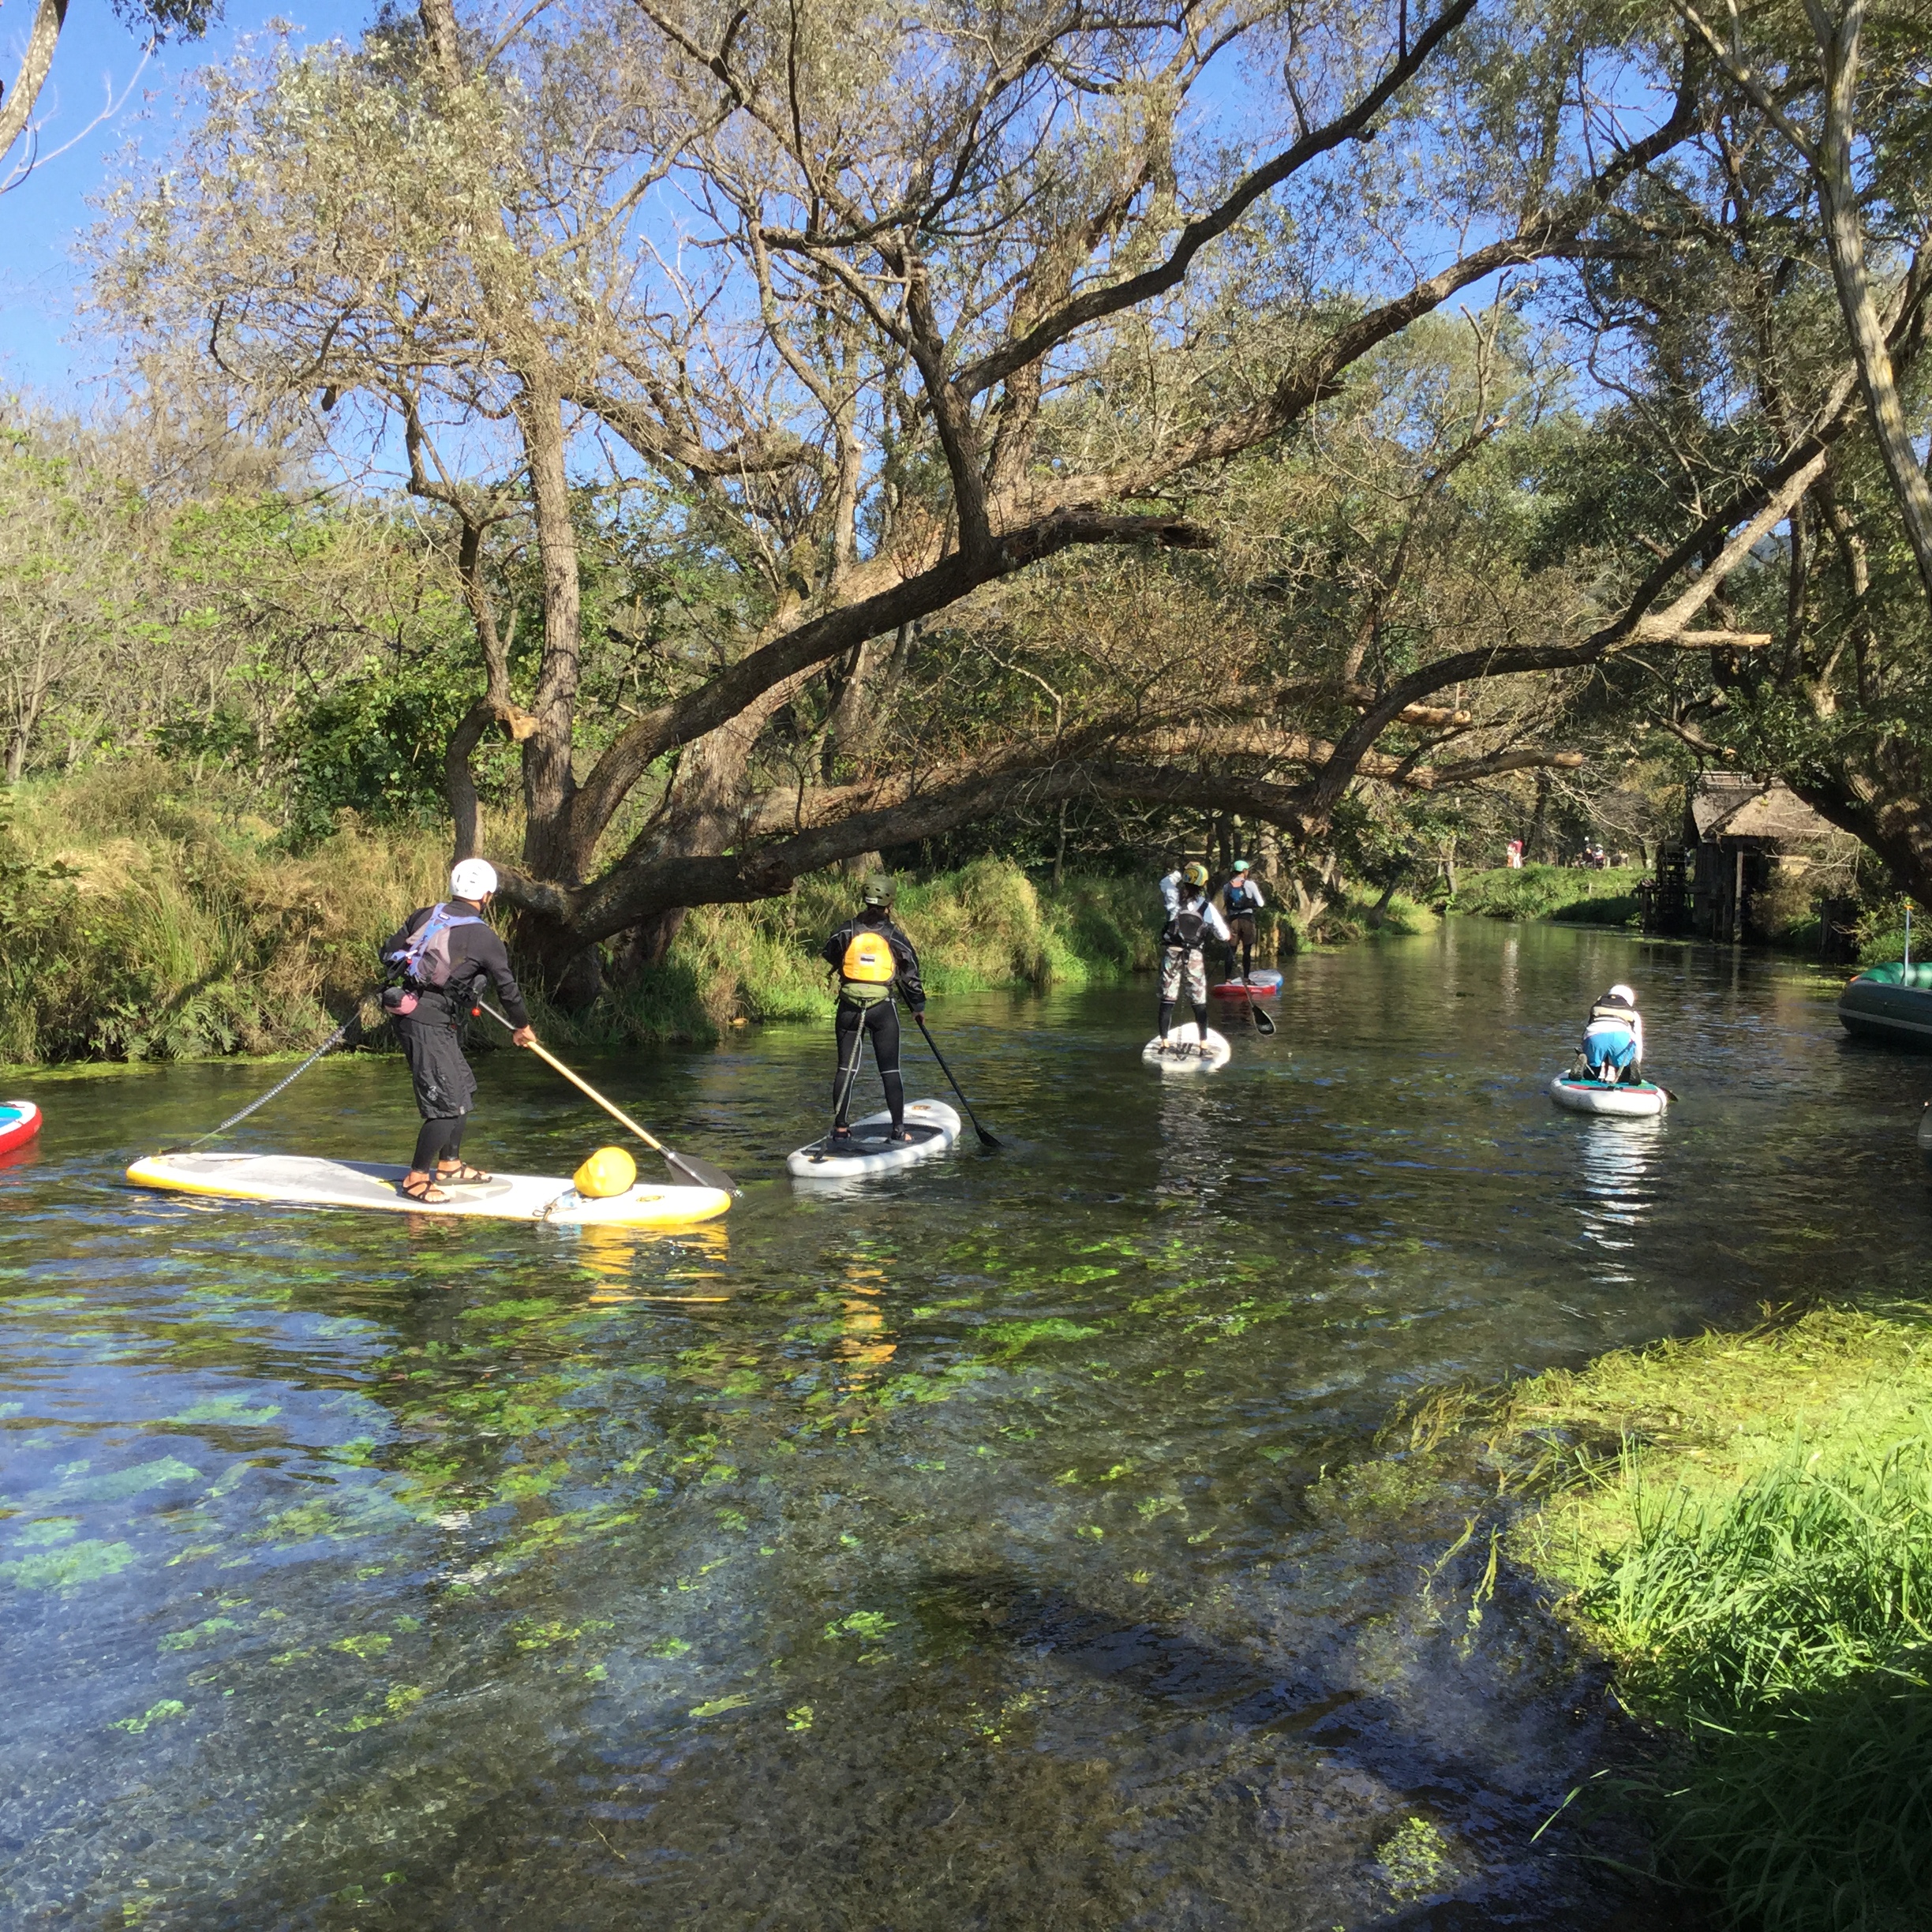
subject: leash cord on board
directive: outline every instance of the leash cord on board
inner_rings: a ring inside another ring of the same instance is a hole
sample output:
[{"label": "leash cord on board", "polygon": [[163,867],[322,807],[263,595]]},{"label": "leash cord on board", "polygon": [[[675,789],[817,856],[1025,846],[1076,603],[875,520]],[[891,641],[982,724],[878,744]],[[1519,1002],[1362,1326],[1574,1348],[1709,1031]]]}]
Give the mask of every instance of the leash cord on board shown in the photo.
[{"label": "leash cord on board", "polygon": [[328,1052],[343,1042],[359,1021],[359,1011],[341,1024],[318,1048],[273,1088],[215,1127],[186,1143],[160,1150],[165,1155],[187,1152],[221,1135],[275,1099]]}]

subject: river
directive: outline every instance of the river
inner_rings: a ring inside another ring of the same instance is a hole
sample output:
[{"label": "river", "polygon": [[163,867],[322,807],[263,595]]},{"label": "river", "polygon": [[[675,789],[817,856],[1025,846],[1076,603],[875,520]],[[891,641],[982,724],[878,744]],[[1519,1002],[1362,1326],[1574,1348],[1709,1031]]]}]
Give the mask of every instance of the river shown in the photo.
[{"label": "river", "polygon": [[[1141,1065],[1149,987],[934,998],[929,1018],[982,1117],[1005,1142],[836,1196],[795,1187],[781,1159],[822,1118],[829,1029],[780,1028],[587,1069],[668,1138],[732,1168],[747,1191],[725,1222],[672,1237],[223,1206],[129,1190],[126,1160],[218,1120],[283,1070],[223,1063],[13,1078],[48,1116],[39,1146],[0,1168],[1,1921],[9,1926],[863,1928],[1607,1926],[1627,1903],[1611,1878],[1533,1830],[1610,1746],[1599,1679],[1506,1574],[1488,1602],[1462,1500],[1403,1492],[1399,1461],[1357,1471],[1391,1410],[1428,1385],[1532,1372],[1817,1293],[1877,1297],[1922,1286],[1928,1197],[1911,1133],[1932,1069],[1842,1039],[1823,983],[1792,963],[1587,931],[1455,920],[1439,934],[1291,960],[1275,1041],[1239,1037],[1224,1073],[1166,1078]],[[327,1061],[242,1131],[243,1146],[400,1159],[414,1127],[399,1061]],[[1654,1070],[1681,1098],[1661,1126],[1559,1114],[1543,1095],[1593,994],[1616,977],[1641,989]],[[496,1054],[466,1152],[489,1166],[563,1174],[610,1134],[538,1063]],[[914,1043],[912,1093],[945,1091]]]}]

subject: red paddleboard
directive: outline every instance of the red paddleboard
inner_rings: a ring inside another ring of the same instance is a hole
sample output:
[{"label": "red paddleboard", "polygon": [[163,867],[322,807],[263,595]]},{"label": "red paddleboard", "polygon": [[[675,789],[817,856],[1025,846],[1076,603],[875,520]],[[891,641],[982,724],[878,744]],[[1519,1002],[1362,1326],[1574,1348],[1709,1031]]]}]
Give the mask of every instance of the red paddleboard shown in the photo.
[{"label": "red paddleboard", "polygon": [[1236,979],[1215,984],[1208,989],[1213,997],[1232,1000],[1264,1000],[1279,997],[1283,977],[1278,970],[1264,969],[1254,972],[1245,982]]},{"label": "red paddleboard", "polygon": [[43,1121],[39,1109],[32,1103],[27,1100],[0,1101],[0,1155],[24,1145],[39,1133]]}]

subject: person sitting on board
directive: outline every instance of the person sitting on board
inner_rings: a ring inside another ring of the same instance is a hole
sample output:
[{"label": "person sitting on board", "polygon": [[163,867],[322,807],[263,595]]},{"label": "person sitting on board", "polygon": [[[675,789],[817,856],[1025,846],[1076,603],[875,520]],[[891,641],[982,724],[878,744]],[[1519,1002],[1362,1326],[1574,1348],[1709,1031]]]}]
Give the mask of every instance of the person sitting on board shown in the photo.
[{"label": "person sitting on board", "polygon": [[417,910],[382,948],[383,961],[394,979],[381,998],[403,1047],[422,1121],[409,1172],[399,1187],[409,1199],[432,1206],[451,1199],[439,1184],[468,1185],[486,1182],[492,1177],[462,1162],[459,1150],[475,1092],[475,1077],[461,1049],[460,1034],[478,979],[486,975],[492,981],[518,1046],[530,1046],[536,1039],[503,941],[484,917],[499,882],[489,863],[471,857],[455,865],[447,900]]},{"label": "person sitting on board", "polygon": [[1627,984],[1615,984],[1593,1005],[1587,1021],[1580,1055],[1589,1076],[1606,1084],[1641,1083],[1643,1046],[1642,1020],[1637,1010],[1637,994]]},{"label": "person sitting on board", "polygon": [[1161,934],[1162,979],[1158,1025],[1159,1050],[1166,1053],[1171,1017],[1184,985],[1196,1017],[1200,1053],[1206,1054],[1208,1029],[1208,998],[1204,952],[1210,933],[1226,945],[1230,941],[1228,927],[1208,894],[1206,868],[1193,863],[1185,868],[1182,892]]},{"label": "person sitting on board", "polygon": [[1256,915],[1266,903],[1246,859],[1235,861],[1232,875],[1223,887],[1220,896],[1230,938],[1226,948],[1226,978],[1235,978],[1236,945],[1240,950],[1241,979],[1245,982],[1250,975],[1256,933]]},{"label": "person sitting on board", "polygon": [[849,1147],[852,1138],[846,1118],[866,1035],[869,1034],[890,1114],[889,1141],[904,1143],[912,1138],[904,1128],[904,1093],[900,1065],[900,1026],[893,995],[895,982],[915,1017],[923,1014],[927,1001],[916,953],[908,937],[893,922],[890,910],[896,888],[884,874],[874,874],[864,882],[861,913],[833,931],[821,955],[838,975],[835,1032],[837,1058],[834,1081],[834,1121],[830,1138],[834,1148]]}]

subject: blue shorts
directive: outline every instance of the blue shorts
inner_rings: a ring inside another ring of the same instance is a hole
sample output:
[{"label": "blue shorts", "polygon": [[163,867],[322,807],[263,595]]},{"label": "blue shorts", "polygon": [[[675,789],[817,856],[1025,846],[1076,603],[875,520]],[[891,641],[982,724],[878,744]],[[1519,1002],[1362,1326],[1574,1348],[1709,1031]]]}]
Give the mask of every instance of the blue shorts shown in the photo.
[{"label": "blue shorts", "polygon": [[1591,1028],[1584,1037],[1582,1050],[1585,1061],[1593,1067],[1607,1065],[1619,1070],[1629,1067],[1636,1059],[1636,1039],[1628,1030],[1620,1028]]}]

